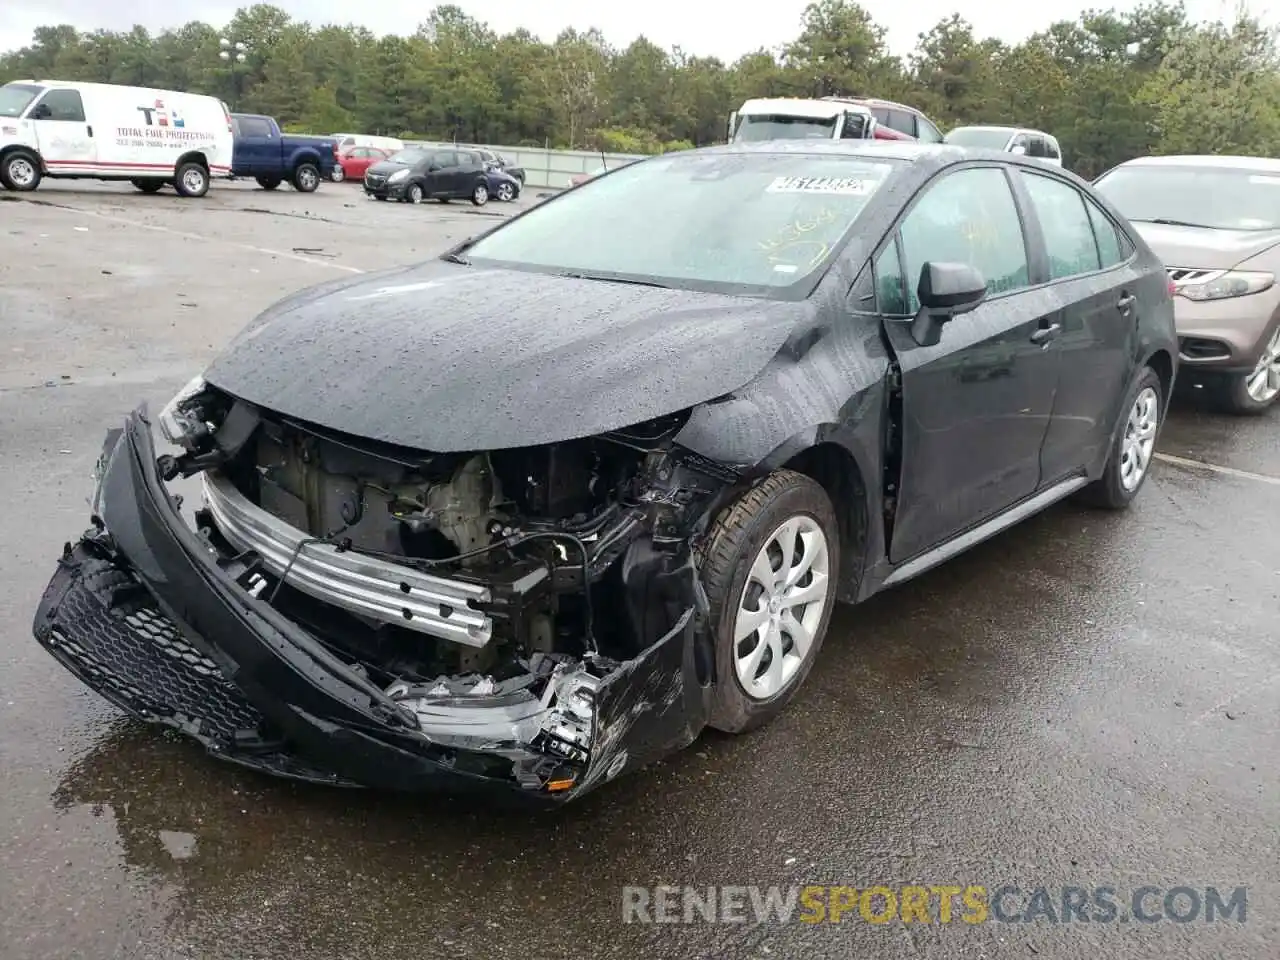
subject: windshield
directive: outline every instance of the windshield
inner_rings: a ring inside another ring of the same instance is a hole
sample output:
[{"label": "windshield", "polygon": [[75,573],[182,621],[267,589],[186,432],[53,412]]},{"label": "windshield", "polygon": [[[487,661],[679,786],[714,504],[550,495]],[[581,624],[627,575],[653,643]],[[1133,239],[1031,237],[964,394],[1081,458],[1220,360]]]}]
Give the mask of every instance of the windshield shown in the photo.
[{"label": "windshield", "polygon": [[11,83],[0,87],[0,117],[18,117],[39,93],[44,89],[40,86]]},{"label": "windshield", "polygon": [[970,147],[1003,150],[1008,143],[1012,134],[1011,130],[974,127],[962,127],[951,131],[943,138],[945,143],[955,145]]},{"label": "windshield", "polygon": [[778,114],[752,114],[740,117],[739,124],[733,140],[747,142],[783,139],[833,139],[838,117],[820,118],[793,116]]},{"label": "windshield", "polygon": [[624,166],[531,210],[477,241],[466,252],[467,259],[551,273],[582,275],[717,292],[778,297],[801,296],[829,264],[869,200],[893,170],[896,161],[871,161],[856,157],[726,153],[720,154],[672,154]]},{"label": "windshield", "polygon": [[430,151],[425,150],[418,148],[408,148],[394,153],[388,159],[393,162],[408,165],[412,165],[428,158]]},{"label": "windshield", "polygon": [[1115,169],[1096,181],[1095,186],[1126,218],[1137,222],[1166,220],[1217,229],[1238,230],[1270,230],[1280,228],[1280,170],[1271,173],[1243,168],[1150,165],[1140,164]]}]

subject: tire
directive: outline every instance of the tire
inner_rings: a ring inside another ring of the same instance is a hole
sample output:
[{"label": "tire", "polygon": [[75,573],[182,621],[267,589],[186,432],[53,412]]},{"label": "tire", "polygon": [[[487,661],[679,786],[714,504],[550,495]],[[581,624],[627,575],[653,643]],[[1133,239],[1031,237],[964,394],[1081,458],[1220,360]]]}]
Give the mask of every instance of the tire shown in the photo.
[{"label": "tire", "polygon": [[501,183],[496,192],[497,199],[504,202],[513,202],[518,194],[515,185],[508,183]]},{"label": "tire", "polygon": [[423,189],[421,185],[417,183],[413,183],[405,191],[404,201],[413,204],[418,204],[422,202],[423,198]]},{"label": "tire", "polygon": [[16,150],[6,155],[0,166],[0,182],[9,190],[20,192],[30,192],[38,187],[43,177],[40,161],[33,153],[23,150]]},{"label": "tire", "polygon": [[210,187],[210,177],[207,168],[201,164],[193,161],[189,161],[179,164],[175,172],[174,186],[180,196],[188,198],[200,198],[206,195]]},{"label": "tire", "polygon": [[144,193],[153,194],[159,192],[165,185],[165,181],[154,179],[134,179],[130,181],[135,188]]},{"label": "tire", "polygon": [[319,170],[315,164],[309,162],[299,163],[292,173],[291,182],[294,188],[299,192],[308,193],[315,192],[320,183],[320,175]]},{"label": "tire", "polygon": [[335,164],[331,173],[330,178],[331,181],[336,183],[345,181],[345,171],[340,164]]},{"label": "tire", "polygon": [[1280,396],[1280,324],[1266,335],[1263,350],[1255,369],[1250,373],[1225,376],[1215,386],[1217,405],[1226,412],[1238,415],[1260,415],[1272,407]]},{"label": "tire", "polygon": [[258,177],[256,180],[260,187],[265,190],[274,190],[278,188],[282,182],[279,178],[265,177]]},{"label": "tire", "polygon": [[475,184],[470,198],[474,206],[483,206],[488,202],[490,194],[486,182],[480,181]]},{"label": "tire", "polygon": [[[708,724],[722,732],[741,733],[764,725],[783,710],[802,685],[818,655],[834,608],[839,580],[839,529],[834,509],[824,489],[812,479],[795,471],[777,470],[720,512],[698,552],[701,575],[710,605],[709,627],[714,645],[715,673]],[[772,556],[784,524],[803,523],[806,534],[821,532],[826,551],[812,550],[819,538],[796,541],[810,547],[809,561],[821,566],[804,574],[792,591],[814,584],[813,575],[825,575],[825,593],[797,608],[810,637],[808,648],[792,661],[796,648],[795,638],[787,632],[788,616],[779,616],[780,605],[767,606],[764,589],[752,571],[762,557],[781,566],[781,553]],[[741,643],[735,642],[735,629],[740,621],[740,610],[772,611]],[[755,671],[746,659],[762,645],[766,648],[757,655]],[[768,666],[780,662],[782,674],[774,676]],[[766,642],[769,635],[778,637],[776,645]]]},{"label": "tire", "polygon": [[[1167,404],[1160,378],[1151,367],[1144,367],[1126,394],[1120,426],[1113,440],[1102,476],[1081,490],[1076,497],[1078,501],[1098,508],[1115,510],[1127,508],[1141,489],[1149,473]],[[1135,479],[1132,469],[1134,462],[1139,465],[1140,470]],[[1138,405],[1140,398],[1144,402],[1141,410]]]}]

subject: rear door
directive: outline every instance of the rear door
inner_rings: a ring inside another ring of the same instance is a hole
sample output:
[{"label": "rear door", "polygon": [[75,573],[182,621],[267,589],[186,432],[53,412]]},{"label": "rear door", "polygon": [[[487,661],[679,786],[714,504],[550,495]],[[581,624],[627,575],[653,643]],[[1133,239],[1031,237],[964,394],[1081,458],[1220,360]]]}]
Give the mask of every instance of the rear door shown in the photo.
[{"label": "rear door", "polygon": [[460,151],[457,155],[457,161],[453,181],[454,187],[459,197],[469,197],[478,178],[486,172],[486,167],[480,155],[474,151]]},{"label": "rear door", "polygon": [[[885,329],[899,364],[903,397],[902,471],[889,556],[895,564],[911,559],[1033,494],[1040,484],[1040,453],[1052,411],[1056,380],[1056,353],[1042,341],[1043,298],[1030,288],[1044,258],[1026,229],[1005,167],[971,163],[941,173],[917,196],[875,261],[876,286],[884,298],[879,309],[886,316]],[[919,346],[910,334],[910,319],[919,308],[916,290],[922,265],[929,262],[968,262],[981,271],[988,284],[988,298],[981,306],[946,323],[937,346]]]},{"label": "rear door", "polygon": [[1042,467],[1046,483],[1063,478],[1096,461],[1108,443],[1117,404],[1125,387],[1137,334],[1139,308],[1134,285],[1140,274],[1132,264],[1133,252],[1107,214],[1072,183],[1049,172],[1019,171],[1018,176],[1024,187],[1047,253],[1048,279],[1044,292],[1059,308],[1053,320],[1061,326],[1056,342],[1062,365],[1052,418],[1042,454]]},{"label": "rear door", "polygon": [[86,118],[85,107],[80,91],[72,88],[57,88],[49,90],[29,108],[27,116],[31,121],[40,153],[51,173],[57,174],[94,173],[98,158],[98,147],[93,124]]}]

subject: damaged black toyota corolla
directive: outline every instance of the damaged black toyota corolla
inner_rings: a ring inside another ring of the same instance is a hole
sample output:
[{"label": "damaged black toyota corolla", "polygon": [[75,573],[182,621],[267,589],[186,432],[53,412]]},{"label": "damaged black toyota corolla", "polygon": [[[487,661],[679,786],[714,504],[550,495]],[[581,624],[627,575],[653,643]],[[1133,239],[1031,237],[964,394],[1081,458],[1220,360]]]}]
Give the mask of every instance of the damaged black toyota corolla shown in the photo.
[{"label": "damaged black toyota corolla", "polygon": [[[172,447],[157,449],[145,408],[107,437],[89,531],[63,555],[34,621],[37,639],[68,669],[132,715],[186,732],[219,757],[281,775],[330,783],[400,789],[479,789],[560,802],[692,741],[704,726],[743,732],[771,718],[794,696],[815,661],[836,600],[855,601],[909,578],[1073,492],[1107,507],[1126,506],[1144,482],[1176,370],[1172,309],[1163,267],[1114,210],[1077,177],[1018,157],[904,144],[740,144],[663,156],[619,169],[540,205],[433,261],[307,290],[267,310],[155,418]],[[203,487],[200,505],[185,513],[171,482],[194,476]]]}]

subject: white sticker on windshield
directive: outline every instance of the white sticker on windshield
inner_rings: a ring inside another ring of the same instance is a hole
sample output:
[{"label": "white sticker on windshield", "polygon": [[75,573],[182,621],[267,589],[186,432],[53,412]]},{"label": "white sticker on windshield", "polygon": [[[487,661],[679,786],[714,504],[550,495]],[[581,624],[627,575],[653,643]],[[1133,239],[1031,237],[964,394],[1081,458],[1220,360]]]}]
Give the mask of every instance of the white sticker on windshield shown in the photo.
[{"label": "white sticker on windshield", "polygon": [[856,195],[868,195],[878,186],[879,180],[860,178],[808,177],[779,177],[774,179],[765,190],[771,193],[810,193]]},{"label": "white sticker on windshield", "polygon": [[1251,183],[1259,184],[1280,186],[1280,176],[1257,175],[1253,175],[1248,178]]}]

